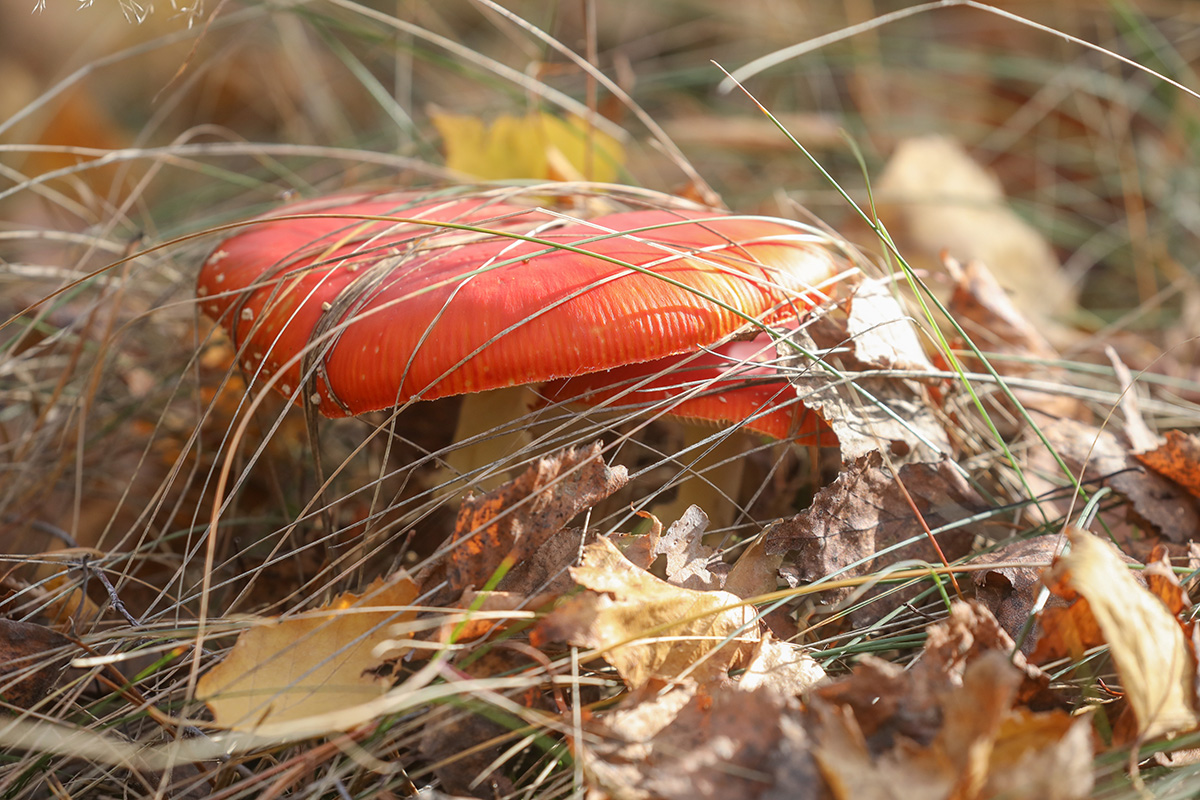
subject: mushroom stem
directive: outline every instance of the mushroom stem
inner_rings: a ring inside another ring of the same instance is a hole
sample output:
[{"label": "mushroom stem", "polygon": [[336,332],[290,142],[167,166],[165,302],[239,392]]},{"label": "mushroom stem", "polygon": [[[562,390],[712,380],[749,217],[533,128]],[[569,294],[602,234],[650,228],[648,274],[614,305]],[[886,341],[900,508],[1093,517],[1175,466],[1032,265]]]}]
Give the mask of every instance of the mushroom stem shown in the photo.
[{"label": "mushroom stem", "polygon": [[680,465],[681,477],[675,498],[652,506],[649,511],[666,526],[679,519],[690,505],[698,505],[709,518],[711,531],[731,527],[741,510],[738,504],[747,451],[746,444],[747,434],[740,432],[722,432],[717,434],[720,438],[714,442],[712,426],[684,423],[684,454],[675,461]]},{"label": "mushroom stem", "polygon": [[527,428],[517,426],[517,421],[528,415],[537,398],[529,386],[517,386],[464,395],[453,439],[457,446],[444,458],[444,464],[435,472],[434,481],[440,495],[445,496],[459,492],[465,488],[480,491],[493,489],[507,479],[507,464],[513,456],[522,452],[531,444],[532,439]]}]

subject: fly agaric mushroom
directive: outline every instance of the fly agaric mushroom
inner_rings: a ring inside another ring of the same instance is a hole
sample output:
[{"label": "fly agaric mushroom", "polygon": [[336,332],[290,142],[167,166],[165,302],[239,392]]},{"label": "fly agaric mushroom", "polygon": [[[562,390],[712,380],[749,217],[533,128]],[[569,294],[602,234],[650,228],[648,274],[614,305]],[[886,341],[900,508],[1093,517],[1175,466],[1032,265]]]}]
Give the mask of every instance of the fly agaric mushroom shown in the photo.
[{"label": "fly agaric mushroom", "polygon": [[[429,195],[403,192],[339,196],[293,205],[254,221],[246,230],[222,242],[204,264],[197,283],[202,309],[228,329],[244,370],[274,377],[277,390],[332,417],[353,415],[423,400],[546,382],[686,354],[723,339],[752,320],[763,325],[796,319],[823,296],[819,288],[835,279],[843,264],[823,234],[787,220],[733,215],[674,201],[674,207],[623,211],[581,220],[530,204],[546,196],[510,190]],[[494,423],[492,416],[464,406],[461,419]]]},{"label": "fly agaric mushroom", "polygon": [[590,406],[618,406],[624,408],[664,408],[671,416],[721,424],[734,424],[777,440],[794,440],[803,444],[836,445],[836,437],[822,419],[799,402],[789,381],[770,365],[774,357],[774,339],[768,334],[760,334],[751,340],[737,340],[688,354],[547,382],[538,391],[550,403],[574,402]]}]

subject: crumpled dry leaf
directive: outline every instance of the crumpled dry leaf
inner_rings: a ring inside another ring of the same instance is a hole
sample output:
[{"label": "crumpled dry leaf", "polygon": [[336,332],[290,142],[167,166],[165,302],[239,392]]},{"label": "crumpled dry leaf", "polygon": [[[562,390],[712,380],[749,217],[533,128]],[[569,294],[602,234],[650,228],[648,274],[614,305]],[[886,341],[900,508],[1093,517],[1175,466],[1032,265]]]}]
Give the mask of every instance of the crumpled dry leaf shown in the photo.
[{"label": "crumpled dry leaf", "polygon": [[[796,552],[791,562],[800,580],[813,581],[836,572],[847,577],[865,574],[885,564],[907,559],[920,559],[934,564],[940,561],[891,471],[884,466],[881,454],[875,451],[857,459],[830,485],[819,492],[808,509],[793,517],[775,523],[764,533],[767,553]],[[905,464],[899,468],[899,478],[931,530],[976,514],[988,506],[948,461],[934,464]],[[968,553],[974,536],[972,526],[964,526],[938,535],[939,544],[948,559],[954,560]],[[915,541],[878,559],[870,559],[875,552],[915,537]],[[845,567],[862,559],[867,561],[849,569]]]},{"label": "crumpled dry leaf", "polygon": [[1021,652],[1013,653],[1014,641],[982,602],[975,600],[954,602],[946,621],[929,627],[921,661],[913,668],[916,673],[928,675],[930,684],[948,683],[961,686],[966,666],[988,653],[1001,653],[1011,657],[1011,663],[1022,675],[1015,700],[1036,710],[1069,706],[1068,702],[1051,691],[1049,674],[1030,664]]},{"label": "crumpled dry leaf", "polygon": [[431,120],[443,138],[448,168],[482,180],[589,180],[610,183],[617,178],[624,159],[624,150],[620,143],[604,132],[593,129],[589,131],[586,123],[575,117],[565,120],[548,113],[534,113],[521,117],[501,115],[487,125],[477,117],[433,111]]},{"label": "crumpled dry leaf", "polygon": [[[1010,387],[1013,395],[1028,410],[1037,409],[1053,417],[1086,418],[1091,414],[1081,400],[1065,395],[1056,388],[1071,377],[1061,368],[1054,365],[1060,354],[1008,295],[985,264],[971,260],[964,269],[955,259],[947,257],[942,260],[954,284],[954,291],[947,304],[950,314],[975,344],[985,352],[1009,355],[1018,358],[993,358],[990,365],[1001,375],[1036,379],[1048,387],[1045,391],[1021,386]],[[1023,417],[1012,402],[997,387],[979,386],[978,391],[986,405],[1000,409],[989,413],[992,422],[1005,438],[1015,435],[1024,423]],[[987,370],[974,355],[964,355],[959,357],[966,369],[981,372]]]},{"label": "crumpled dry leaf", "polygon": [[[874,450],[886,448],[896,462],[936,460],[950,449],[948,436],[921,383],[895,377],[871,377],[870,370],[892,369],[935,370],[921,346],[913,324],[900,304],[891,296],[887,281],[860,281],[848,300],[849,310],[844,320],[829,313],[794,331],[777,345],[782,369],[786,371],[802,403],[819,414],[836,434],[844,464]],[[804,354],[824,354],[821,360],[845,377],[839,377]]]},{"label": "crumpled dry leaf", "polygon": [[1166,441],[1155,449],[1148,452],[1134,454],[1136,459],[1159,474],[1180,485],[1194,496],[1200,497],[1200,438],[1194,434],[1186,434],[1181,431],[1173,430],[1165,433]]},{"label": "crumpled dry leaf", "polygon": [[54,629],[62,631],[82,630],[93,624],[101,618],[103,611],[88,595],[85,588],[93,580],[84,566],[87,562],[102,563],[105,557],[105,552],[89,547],[74,547],[50,551],[31,556],[30,561],[38,565],[35,571],[38,594],[44,594],[42,615]]},{"label": "crumpled dry leaf", "polygon": [[[30,708],[47,698],[59,679],[65,667],[63,654],[72,648],[71,640],[47,627],[33,623],[0,618],[0,697],[6,703],[22,708]],[[53,656],[54,651],[63,652]]]},{"label": "crumpled dry leaf", "polygon": [[[506,559],[511,567],[531,558],[575,516],[621,488],[628,481],[626,469],[620,466],[609,468],[601,457],[601,442],[586,447],[568,448],[553,455],[541,458],[520,476],[483,495],[473,495],[462,500],[452,540],[456,543],[445,566],[449,594],[458,594],[468,586],[483,587]],[[418,578],[420,585],[430,585],[429,575],[423,572]]]},{"label": "crumpled dry leaf", "polygon": [[530,638],[535,647],[554,640],[597,649],[629,686],[636,689],[655,679],[673,681],[688,677],[702,684],[724,679],[731,667],[744,664],[760,638],[754,608],[745,606],[737,596],[723,591],[695,591],[668,584],[630,563],[610,541],[602,539],[584,549],[583,565],[570,571],[576,582],[590,590],[568,600],[539,623]]},{"label": "crumpled dry leaf", "polygon": [[[1042,586],[1041,575],[1061,549],[1063,540],[1058,536],[1039,536],[1029,540],[1016,542],[974,559],[973,564],[1002,563],[1006,565],[973,573],[977,599],[994,615],[1008,635],[1016,638],[1032,613]],[[1027,656],[1032,652],[1041,630],[1037,623],[1022,645],[1021,651]],[[1048,601],[1052,605],[1063,605],[1064,601],[1053,597]]]},{"label": "crumpled dry leaf", "polygon": [[[1035,415],[1044,436],[1068,467],[1085,482],[1101,482],[1128,499],[1136,518],[1152,526],[1171,542],[1180,543],[1187,541],[1200,529],[1200,511],[1194,498],[1174,482],[1139,465],[1140,456],[1131,455],[1127,447],[1112,433],[1072,419],[1051,419],[1041,415]],[[1040,494],[1066,482],[1061,470],[1041,443],[1037,441],[1028,462],[1027,474],[1034,492]],[[1064,512],[1069,499],[1054,506]]]},{"label": "crumpled dry leaf", "polygon": [[1132,449],[1136,452],[1145,452],[1157,448],[1161,438],[1152,431],[1146,423],[1141,411],[1138,385],[1128,366],[1124,363],[1116,349],[1110,345],[1105,345],[1105,352],[1112,365],[1121,390],[1119,404],[1123,418],[1125,438],[1131,443]]},{"label": "crumpled dry leaf", "polygon": [[[653,698],[636,697],[612,713],[592,729],[599,737],[581,753],[590,778],[611,797],[674,800],[725,800],[729,798],[755,798],[769,788],[777,788],[781,770],[793,782],[787,785],[788,798],[820,798],[816,769],[806,751],[807,740],[781,695],[762,687],[744,692],[723,691],[710,695],[697,692],[694,686],[681,686]],[[791,721],[790,736],[784,733],[785,721]]]},{"label": "crumpled dry leaf", "polygon": [[[954,319],[961,325],[975,343],[984,351],[1017,354],[1038,359],[1050,360],[1058,357],[1058,352],[1042,334],[1024,315],[1000,285],[987,265],[978,261],[969,261],[964,268],[956,259],[948,258],[944,263],[954,283],[954,292],[946,305]],[[1004,361],[998,368],[1019,370],[1019,374],[1028,373],[1030,366]]]},{"label": "crumpled dry leaf", "polygon": [[700,507],[693,505],[686,509],[681,517],[670,525],[666,532],[654,543],[653,554],[666,556],[666,578],[669,583],[685,588],[700,590],[721,589],[723,575],[710,570],[709,560],[715,551],[703,544],[703,536],[710,520]]},{"label": "crumpled dry leaf", "polygon": [[768,553],[768,541],[766,536],[757,536],[746,548],[731,567],[721,588],[743,598],[751,598],[774,591],[779,583],[779,570],[783,557],[781,553]]},{"label": "crumpled dry leaf", "polygon": [[529,596],[541,594],[548,595],[558,595],[570,590],[576,585],[567,568],[577,563],[585,545],[597,541],[598,531],[571,528],[562,530],[551,536],[531,553],[526,553],[512,568],[497,585],[498,589],[517,595]]},{"label": "crumpled dry leaf", "polygon": [[[1063,711],[1036,713],[1013,707],[1034,672],[1020,670],[1007,660],[1011,643],[983,607],[958,603],[953,607],[951,621],[932,627],[926,651],[910,671],[867,656],[849,677],[815,688],[811,697],[813,753],[834,796],[840,800],[931,798],[973,800],[998,796],[1010,788],[1021,790],[1012,796],[1075,800],[1089,795],[1093,778],[1090,721],[1086,716],[1073,718]],[[1023,770],[1019,776],[1010,774],[1017,765]]]},{"label": "crumpled dry leaf", "polygon": [[266,621],[243,632],[226,658],[200,678],[196,697],[206,702],[218,726],[266,734],[273,726],[325,715],[314,723],[314,734],[340,729],[328,715],[369,702],[385,693],[390,685],[371,672],[383,660],[373,653],[376,645],[396,638],[389,633],[390,625],[413,619],[417,612],[401,610],[419,594],[416,585],[405,576],[386,582],[379,578],[360,595],[344,593],[328,606],[300,616]]},{"label": "crumpled dry leaf", "polygon": [[737,685],[739,691],[751,691],[766,685],[781,696],[789,697],[800,695],[827,677],[825,671],[805,649],[799,646],[777,640],[765,633],[751,656]]},{"label": "crumpled dry leaf", "polygon": [[1088,647],[1106,641],[1128,701],[1137,720],[1137,736],[1147,738],[1191,730],[1200,725],[1195,696],[1196,661],[1180,623],[1162,601],[1134,579],[1115,548],[1081,529],[1067,529],[1071,551],[1057,560],[1045,579],[1052,593],[1070,599],[1079,597],[1065,609],[1046,609],[1041,620],[1045,632],[1032,658],[1038,662],[1068,655],[1078,657]]},{"label": "crumpled dry leaf", "polygon": [[914,321],[892,293],[892,281],[888,279],[865,280],[860,277],[848,300],[849,308],[846,321],[847,333],[851,339],[855,357],[861,362],[883,368],[914,370],[929,370],[934,367],[924,352]]},{"label": "crumpled dry leaf", "polygon": [[[1192,606],[1192,602],[1180,583],[1178,577],[1172,568],[1167,550],[1164,546],[1158,545],[1152,551],[1142,574],[1151,593],[1160,599],[1172,615],[1178,619],[1189,616],[1185,614]],[[1184,633],[1190,637],[1195,621],[1182,622]]]}]

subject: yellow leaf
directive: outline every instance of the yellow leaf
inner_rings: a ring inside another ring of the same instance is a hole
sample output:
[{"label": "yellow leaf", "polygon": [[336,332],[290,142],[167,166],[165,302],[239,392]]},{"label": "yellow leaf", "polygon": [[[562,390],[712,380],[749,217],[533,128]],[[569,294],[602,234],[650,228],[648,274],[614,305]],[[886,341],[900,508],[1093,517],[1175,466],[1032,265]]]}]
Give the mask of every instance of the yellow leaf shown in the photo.
[{"label": "yellow leaf", "polygon": [[624,159],[623,147],[610,136],[594,129],[589,131],[586,123],[575,117],[564,120],[549,114],[535,113],[520,117],[501,115],[488,127],[478,117],[434,112],[431,119],[443,138],[447,167],[482,180],[575,180],[586,179],[604,182],[614,180]]},{"label": "yellow leaf", "polygon": [[[1059,580],[1082,595],[1108,644],[1125,692],[1138,721],[1139,735],[1146,738],[1195,729],[1200,722],[1196,714],[1194,685],[1195,667],[1182,627],[1161,600],[1136,581],[1113,547],[1083,530],[1071,528],[1068,533],[1072,551],[1056,561],[1047,580],[1052,587]],[[1055,635],[1047,623],[1046,637]]]},{"label": "yellow leaf", "polygon": [[384,694],[389,686],[370,671],[381,663],[372,651],[382,642],[394,638],[389,632],[391,625],[414,618],[416,612],[401,609],[417,597],[416,585],[405,577],[386,585],[378,579],[362,595],[342,594],[325,609],[291,618],[277,619],[254,626],[242,633],[226,658],[200,679],[196,695],[208,704],[218,726],[253,732],[261,726],[313,717],[368,702]]},{"label": "yellow leaf", "polygon": [[563,641],[600,650],[629,686],[635,689],[656,678],[669,681],[690,677],[702,684],[724,678],[730,668],[747,661],[760,637],[755,609],[741,604],[741,598],[724,591],[698,591],[674,586],[633,565],[609,540],[602,539],[584,549],[582,566],[571,570],[572,577],[590,591],[571,599],[539,624],[533,641]]}]

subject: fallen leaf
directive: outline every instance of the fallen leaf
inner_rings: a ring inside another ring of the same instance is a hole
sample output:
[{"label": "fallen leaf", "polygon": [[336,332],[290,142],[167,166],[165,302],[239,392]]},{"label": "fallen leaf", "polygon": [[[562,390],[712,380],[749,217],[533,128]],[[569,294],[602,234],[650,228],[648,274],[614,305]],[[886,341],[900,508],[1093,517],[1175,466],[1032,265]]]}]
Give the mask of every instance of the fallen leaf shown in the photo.
[{"label": "fallen leaf", "polygon": [[1136,459],[1159,474],[1180,485],[1194,496],[1200,497],[1200,437],[1175,430],[1165,433],[1166,442],[1150,452],[1134,454]]},{"label": "fallen leaf", "polygon": [[[999,796],[991,788],[1020,787],[1024,792],[1010,796],[1073,800],[1089,796],[1093,777],[1089,719],[1073,719],[1061,711],[1038,713],[1011,709],[1022,679],[1003,651],[987,648],[964,667],[959,684],[937,684],[935,670],[907,672],[875,658],[838,683],[816,690],[812,703],[814,755],[833,794],[838,800],[943,798],[961,800]],[[1009,774],[1014,764],[1027,764],[1031,768],[1018,777]]]},{"label": "fallen leaf", "polygon": [[51,629],[34,623],[17,621],[0,618],[0,701],[21,708],[32,708],[48,698],[65,668],[64,655],[74,649],[72,641]]},{"label": "fallen leaf", "polygon": [[858,282],[847,301],[849,306],[846,323],[847,332],[853,347],[855,357],[861,362],[886,369],[932,370],[933,366],[925,354],[914,321],[893,294],[893,285],[891,279],[864,280],[858,277]]},{"label": "fallen leaf", "polygon": [[[535,554],[574,517],[622,487],[628,481],[625,467],[609,468],[600,456],[601,442],[596,442],[588,447],[569,448],[554,455],[541,458],[520,476],[485,494],[468,496],[461,504],[452,540],[455,544],[445,568],[450,593],[460,592],[468,586],[479,588],[487,583],[506,560],[510,566],[521,563]],[[430,585],[423,573],[417,580],[422,585]]]},{"label": "fallen leaf", "polygon": [[536,647],[553,640],[596,649],[635,690],[653,680],[675,681],[688,677],[702,684],[724,679],[731,667],[745,663],[760,636],[754,608],[745,606],[737,596],[723,591],[697,591],[674,586],[651,575],[628,561],[610,541],[604,538],[585,548],[582,566],[570,570],[575,580],[588,591],[570,599],[540,622],[530,639]]},{"label": "fallen leaf", "polygon": [[[1039,427],[1050,445],[1072,472],[1084,482],[1107,485],[1127,499],[1137,519],[1151,526],[1172,542],[1181,543],[1191,538],[1200,527],[1200,516],[1195,499],[1176,483],[1155,472],[1144,469],[1139,463],[1141,456],[1131,455],[1127,447],[1112,433],[1072,419],[1051,419],[1038,414]],[[1065,485],[1066,479],[1048,450],[1037,442],[1028,461],[1028,473],[1031,484],[1037,494]],[[1060,505],[1064,512],[1069,498]]]},{"label": "fallen leaf", "polygon": [[703,537],[709,522],[707,515],[698,506],[692,505],[686,509],[681,517],[670,525],[666,532],[654,545],[653,554],[666,556],[666,576],[668,583],[690,589],[705,590],[721,588],[722,577],[709,570],[709,562],[715,551],[703,544]]},{"label": "fallen leaf", "polygon": [[912,669],[933,685],[944,684],[961,685],[968,665],[990,653],[1002,653],[1019,672],[1021,678],[1015,700],[1036,710],[1068,706],[1069,702],[1052,691],[1049,674],[1029,663],[1022,652],[1014,652],[1014,641],[983,603],[976,600],[953,602],[949,616],[942,622],[929,627],[921,659]]},{"label": "fallen leaf", "polygon": [[[331,714],[369,702],[385,693],[390,686],[371,672],[383,660],[374,654],[376,645],[396,638],[388,633],[391,625],[415,618],[416,611],[403,609],[417,597],[417,587],[411,580],[401,577],[385,584],[380,578],[360,595],[344,593],[328,606],[299,616],[272,620],[253,626],[241,634],[229,654],[198,681],[197,697],[206,702],[218,726],[243,731],[266,733],[275,725]],[[340,729],[328,716],[314,722],[314,734]]]},{"label": "fallen leaf", "polygon": [[1142,575],[1150,592],[1160,599],[1172,615],[1178,619],[1189,619],[1183,623],[1184,634],[1190,636],[1194,623],[1189,617],[1192,603],[1179,581],[1178,577],[1172,568],[1167,550],[1164,546],[1158,545],[1152,551]]},{"label": "fallen leaf", "polygon": [[746,599],[775,591],[779,582],[778,572],[784,556],[780,553],[767,553],[768,539],[764,536],[757,536],[750,543],[731,567],[722,587],[726,591]]},{"label": "fallen leaf", "polygon": [[101,550],[85,547],[74,547],[56,550],[34,556],[33,561],[39,564],[35,572],[39,592],[44,591],[45,595],[43,615],[54,629],[61,630],[72,630],[85,629],[101,618],[103,611],[88,595],[86,587],[92,581],[85,564],[102,562],[105,556]]},{"label": "fallen leaf", "polygon": [[[982,351],[1011,357],[990,358],[990,366],[1002,376],[1015,376],[1039,381],[1048,388],[1042,389],[1020,386],[1010,386],[1013,396],[1028,410],[1037,409],[1052,417],[1087,418],[1090,414],[1082,400],[1062,394],[1056,387],[1072,378],[1065,370],[1054,365],[1060,360],[1059,353],[1002,288],[986,265],[978,261],[971,261],[964,267],[947,255],[942,261],[954,284],[954,290],[946,306],[951,316]],[[980,385],[976,391],[986,403],[999,410],[988,412],[992,422],[1005,438],[1016,435],[1024,424],[1023,416],[1012,401],[996,387]],[[977,357],[967,354],[959,357],[966,370],[983,372],[988,370]],[[959,349],[966,349],[965,343],[959,343]]]},{"label": "fallen leaf", "polygon": [[815,742],[813,753],[831,795],[838,800],[903,800],[948,797],[955,777],[949,765],[941,763],[929,750],[913,748],[898,754],[885,753],[878,757],[872,754],[866,736],[859,728],[853,711],[847,707],[821,705],[814,707],[815,722],[812,735]]},{"label": "fallen leaf", "polygon": [[1068,599],[1079,596],[1067,609],[1048,609],[1041,620],[1046,633],[1033,655],[1035,662],[1068,654],[1077,657],[1099,637],[1108,645],[1126,697],[1138,721],[1138,737],[1146,738],[1192,730],[1200,723],[1196,710],[1195,685],[1196,670],[1195,657],[1181,625],[1159,598],[1138,583],[1113,547],[1085,531],[1073,528],[1067,530],[1071,551],[1058,559],[1045,578],[1051,591]]},{"label": "fallen leaf", "polygon": [[617,178],[624,159],[623,147],[615,139],[574,117],[565,120],[547,113],[534,113],[521,117],[501,115],[487,125],[477,117],[433,111],[431,120],[442,136],[448,168],[481,180],[588,180],[611,183]]},{"label": "fallen leaf", "polygon": [[[592,730],[597,737],[582,751],[586,770],[600,788],[613,797],[673,800],[725,800],[729,798],[754,798],[775,784],[786,747],[793,771],[808,755],[787,747],[791,740],[782,735],[783,720],[790,718],[783,697],[764,687],[745,692],[719,692],[708,696],[688,687],[677,687],[654,699],[616,710]],[[798,770],[810,780],[789,786],[789,798],[818,798],[815,769]]]},{"label": "fallen leaf", "polygon": [[[764,533],[767,553],[795,552],[790,562],[801,580],[810,582],[834,574],[849,577],[866,574],[888,563],[917,558],[936,565],[940,560],[897,482],[902,483],[931,531],[971,516],[988,506],[948,461],[932,464],[908,464],[901,466],[897,477],[884,465],[881,454],[873,451],[850,464],[834,483],[818,492],[809,509],[774,524]],[[974,537],[973,526],[964,526],[937,535],[945,557],[955,560],[969,552]],[[876,552],[911,539],[910,543],[879,558],[871,558]]]},{"label": "fallen leaf", "polygon": [[889,376],[872,376],[871,371],[896,368],[934,371],[933,365],[924,354],[914,328],[900,304],[889,293],[886,282],[859,281],[848,300],[849,312],[844,320],[830,313],[813,320],[777,343],[780,368],[785,371],[803,405],[819,414],[837,436],[843,463],[849,463],[873,450],[886,449],[896,462],[934,461],[950,450],[949,439],[924,387],[916,381]]},{"label": "fallen leaf", "polygon": [[[969,261],[964,268],[956,259],[948,258],[943,261],[955,286],[947,305],[952,316],[967,332],[975,343],[984,351],[1014,354],[1048,360],[1058,358],[1058,352],[1036,327],[1030,322],[1000,285],[987,265],[979,261]],[[1001,361],[997,368],[1008,370],[1016,369],[1022,375],[1030,370],[1030,365],[1019,362]]]},{"label": "fallen leaf", "polygon": [[1033,318],[1038,328],[1045,330],[1049,320],[1063,316],[1074,304],[1074,291],[1063,273],[1052,248],[1043,236],[1009,208],[1001,184],[994,174],[977,164],[957,141],[937,135],[907,139],[897,146],[877,184],[876,195],[882,216],[906,255],[924,251],[930,266],[935,266],[944,251],[963,262],[980,261],[989,266],[1014,296],[1014,304]]},{"label": "fallen leaf", "polygon": [[[1039,536],[1032,539],[1016,542],[974,559],[973,564],[1002,563],[1006,565],[973,573],[977,599],[989,609],[1009,636],[1016,638],[1031,616],[1042,586],[1041,575],[1061,549],[1063,540],[1058,536]],[[1022,652],[1027,655],[1031,654],[1040,633],[1040,624],[1036,624],[1022,644]],[[1050,598],[1051,605],[1064,604],[1060,598]]]},{"label": "fallen leaf", "polygon": [[739,691],[750,691],[766,686],[784,697],[798,697],[826,678],[826,673],[816,660],[802,647],[785,642],[780,642],[766,633],[757,645],[737,685]]},{"label": "fallen leaf", "polygon": [[584,546],[597,540],[598,531],[573,528],[562,530],[548,538],[541,546],[518,561],[497,585],[497,589],[520,596],[547,595],[558,595],[570,590],[576,585],[567,568],[578,563]]},{"label": "fallen leaf", "polygon": [[1131,372],[1122,360],[1114,347],[1106,344],[1105,352],[1112,365],[1120,387],[1119,405],[1123,414],[1125,436],[1135,452],[1144,452],[1153,450],[1159,446],[1160,439],[1147,425],[1141,413],[1138,386]]},{"label": "fallen leaf", "polygon": [[987,779],[979,795],[986,798],[1037,798],[1041,800],[1070,800],[1090,796],[1094,781],[1092,738],[1092,721],[1089,715],[1073,715],[1060,709],[1042,714],[1018,708],[1012,711],[1002,724],[991,749]]}]

